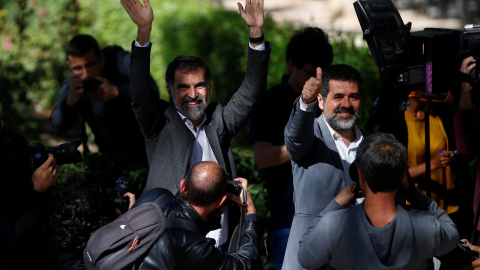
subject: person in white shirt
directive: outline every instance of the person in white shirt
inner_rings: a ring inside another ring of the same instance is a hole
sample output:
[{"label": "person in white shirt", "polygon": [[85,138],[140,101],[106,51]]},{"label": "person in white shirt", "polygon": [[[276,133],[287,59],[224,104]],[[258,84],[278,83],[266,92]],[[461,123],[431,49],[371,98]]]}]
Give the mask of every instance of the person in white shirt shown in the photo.
[{"label": "person in white shirt", "polygon": [[[354,182],[349,175],[349,167],[355,159],[357,148],[367,133],[356,126],[361,113],[361,100],[363,89],[363,81],[359,72],[351,66],[340,64],[331,66],[323,72],[321,68],[317,68],[315,77],[310,78],[305,84],[301,95],[296,101],[289,120],[285,129],[285,143],[291,159],[293,171],[295,213],[282,269],[303,269],[298,260],[299,241],[308,228],[313,224],[313,219],[331,203],[336,195],[346,186]],[[323,110],[322,114],[315,119],[317,109]]]}]

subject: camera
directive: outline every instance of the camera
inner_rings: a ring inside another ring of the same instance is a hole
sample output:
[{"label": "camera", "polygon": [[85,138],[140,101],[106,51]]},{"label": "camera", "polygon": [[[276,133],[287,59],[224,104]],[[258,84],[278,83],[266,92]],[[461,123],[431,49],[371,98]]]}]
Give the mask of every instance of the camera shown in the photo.
[{"label": "camera", "polygon": [[105,190],[106,195],[108,199],[111,203],[113,207],[119,209],[122,214],[129,210],[129,197],[123,196],[128,192],[135,194],[135,189],[132,183],[130,178],[126,176],[122,176],[118,179],[117,179],[113,187],[114,188],[109,188]]},{"label": "camera", "polygon": [[476,252],[472,251],[466,243],[460,241],[455,248],[450,252],[444,255],[437,257],[441,262],[441,269],[457,269],[468,264],[475,258],[480,255]]},{"label": "camera", "polygon": [[87,78],[83,79],[83,87],[86,93],[87,92],[92,92],[97,90],[100,86],[101,82],[94,78]]},{"label": "camera", "polygon": [[[230,193],[234,195],[239,196],[241,191],[243,187],[240,183],[233,180],[228,180],[227,183],[227,188],[226,193]],[[235,204],[232,200],[228,199],[222,204],[225,206],[231,205]]]},{"label": "camera", "polygon": [[56,164],[61,165],[61,164],[78,163],[83,162],[81,154],[77,149],[80,145],[82,143],[80,139],[75,139],[67,142],[54,147],[46,148],[40,143],[36,143],[30,144],[30,152],[32,153],[34,165],[33,168],[34,170],[41,166],[48,158],[49,153],[53,154],[53,155],[56,160]]},{"label": "camera", "polygon": [[226,193],[230,193],[235,195],[238,196],[239,196],[242,189],[242,185],[240,183],[233,180],[229,180],[227,183],[227,189]]}]

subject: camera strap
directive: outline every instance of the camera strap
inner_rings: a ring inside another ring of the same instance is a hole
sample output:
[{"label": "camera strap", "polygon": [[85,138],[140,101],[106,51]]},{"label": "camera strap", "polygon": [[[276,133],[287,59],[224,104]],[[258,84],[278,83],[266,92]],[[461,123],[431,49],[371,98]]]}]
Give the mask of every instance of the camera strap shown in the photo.
[{"label": "camera strap", "polygon": [[245,225],[244,223],[247,204],[246,203],[247,197],[247,193],[248,191],[242,186],[244,185],[238,185],[242,188],[243,192],[242,193],[243,203],[241,207],[239,223],[238,224],[234,230],[230,244],[228,248],[228,252],[235,253],[239,249],[242,236],[244,233],[245,229]]}]

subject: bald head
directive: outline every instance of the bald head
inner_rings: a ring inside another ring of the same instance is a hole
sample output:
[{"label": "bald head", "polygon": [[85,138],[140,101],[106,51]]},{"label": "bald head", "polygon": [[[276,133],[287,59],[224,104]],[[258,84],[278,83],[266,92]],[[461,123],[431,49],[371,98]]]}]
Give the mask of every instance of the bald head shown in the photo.
[{"label": "bald head", "polygon": [[185,181],[185,189],[182,195],[189,203],[198,206],[206,206],[217,202],[222,196],[226,194],[227,184],[227,175],[223,169],[215,162],[206,161],[204,162],[200,162],[193,166],[187,173]]}]

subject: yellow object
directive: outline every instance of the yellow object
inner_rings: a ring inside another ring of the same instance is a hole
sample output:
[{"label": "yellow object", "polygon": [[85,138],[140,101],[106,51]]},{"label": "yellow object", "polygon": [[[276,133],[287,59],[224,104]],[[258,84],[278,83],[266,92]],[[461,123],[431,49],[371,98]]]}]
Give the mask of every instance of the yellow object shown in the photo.
[{"label": "yellow object", "polygon": [[[408,163],[409,167],[414,167],[425,162],[425,123],[424,119],[419,119],[405,112],[405,119],[408,131]],[[454,187],[450,166],[443,168],[439,168],[431,171],[431,184],[430,182],[432,200],[436,201],[440,208],[444,209],[449,214],[455,212],[459,209],[458,205],[448,205],[448,201],[447,197]],[[448,138],[445,131],[440,117],[429,115],[430,127],[430,158],[433,159],[438,155],[440,150],[448,150]],[[416,182],[420,189],[425,193],[425,177],[420,177]]]}]

